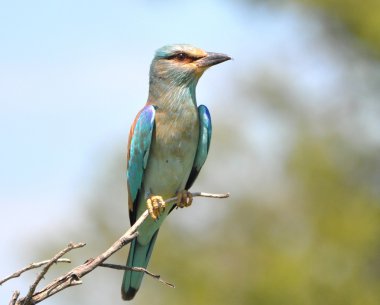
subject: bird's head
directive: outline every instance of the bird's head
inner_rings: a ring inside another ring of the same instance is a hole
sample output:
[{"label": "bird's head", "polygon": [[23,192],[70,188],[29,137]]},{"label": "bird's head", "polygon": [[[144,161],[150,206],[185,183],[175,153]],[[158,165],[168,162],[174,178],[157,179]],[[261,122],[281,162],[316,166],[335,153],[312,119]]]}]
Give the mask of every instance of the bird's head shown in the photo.
[{"label": "bird's head", "polygon": [[199,48],[186,44],[176,44],[174,45],[167,45],[157,50],[151,65],[150,76],[152,82],[152,79],[168,82],[175,86],[181,86],[196,83],[206,69],[212,66],[231,59],[229,56],[219,53],[207,52]]}]

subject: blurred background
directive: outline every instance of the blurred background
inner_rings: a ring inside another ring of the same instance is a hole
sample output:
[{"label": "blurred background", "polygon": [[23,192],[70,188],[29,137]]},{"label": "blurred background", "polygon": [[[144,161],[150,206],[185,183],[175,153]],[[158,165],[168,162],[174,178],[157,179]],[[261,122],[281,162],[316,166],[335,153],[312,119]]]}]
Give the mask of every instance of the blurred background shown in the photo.
[{"label": "blurred background", "polygon": [[[173,290],[148,277],[132,304],[375,304],[380,304],[380,29],[380,2],[375,0],[357,1],[330,0],[234,1],[193,1],[186,3],[168,0],[159,2],[147,1],[0,1],[0,182],[1,278],[32,262],[50,258],[71,241],[84,241],[88,246],[67,254],[73,264],[53,266],[40,288],[54,278],[106,249],[129,227],[125,170],[125,157],[129,128],[135,115],[147,99],[149,66],[155,50],[168,43],[190,43],[208,50],[228,54],[235,59],[206,71],[199,84],[197,94],[198,102],[207,104],[212,114],[214,131],[209,158],[192,190],[212,192],[232,192],[229,200],[197,199],[191,208],[175,211],[161,229],[149,269],[177,286]],[[99,268],[84,278],[83,285],[68,289],[47,300],[43,304],[124,304],[120,296],[122,272]],[[7,305],[13,291],[19,288],[23,296],[37,274],[36,270],[0,286],[0,302]],[[127,246],[108,262],[124,264],[128,253]]]}]

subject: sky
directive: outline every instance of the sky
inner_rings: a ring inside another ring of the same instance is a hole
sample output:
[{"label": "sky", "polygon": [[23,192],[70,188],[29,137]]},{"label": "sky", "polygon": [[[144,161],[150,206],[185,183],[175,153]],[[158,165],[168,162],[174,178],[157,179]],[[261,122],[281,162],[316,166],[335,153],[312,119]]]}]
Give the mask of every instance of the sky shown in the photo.
[{"label": "sky", "polygon": [[[88,193],[103,162],[112,158],[116,152],[125,153],[130,123],[147,98],[149,65],[155,50],[167,43],[190,43],[210,51],[225,53],[233,57],[232,61],[207,71],[200,81],[197,92],[198,100],[205,101],[210,108],[218,108],[217,101],[221,96],[233,96],[240,75],[265,62],[282,62],[287,53],[302,58],[302,48],[308,37],[300,37],[300,23],[298,13],[291,10],[277,13],[258,6],[254,8],[230,2],[213,0],[187,2],[164,1],[157,3],[146,1],[0,1],[0,189],[0,229],[2,236],[0,242],[1,278],[30,262],[25,260],[24,245],[37,236],[43,238],[43,233],[71,217],[83,198]],[[8,302],[13,289],[29,284],[22,279],[0,286],[0,303]],[[306,76],[303,81],[316,89],[323,85],[317,68],[315,74]],[[317,66],[311,58],[305,57],[295,74],[309,66]],[[122,178],[125,169],[121,168],[119,174]]]}]

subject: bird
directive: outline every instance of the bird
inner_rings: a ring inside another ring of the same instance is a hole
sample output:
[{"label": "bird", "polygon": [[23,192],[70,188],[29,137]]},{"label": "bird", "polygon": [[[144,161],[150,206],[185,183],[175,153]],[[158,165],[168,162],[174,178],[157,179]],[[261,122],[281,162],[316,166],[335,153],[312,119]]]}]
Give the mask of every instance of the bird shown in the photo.
[{"label": "bird", "polygon": [[[127,179],[129,215],[131,226],[148,209],[150,216],[139,226],[137,238],[132,240],[127,261],[127,267],[147,267],[161,224],[174,208],[190,206],[192,201],[191,193],[188,191],[196,179],[207,157],[210,145],[212,128],[209,110],[205,105],[197,105],[196,96],[196,88],[198,81],[206,69],[217,64],[230,60],[230,56],[220,53],[208,52],[188,44],[173,44],[164,46],[157,50],[150,66],[149,83],[149,94],[146,104],[138,113],[130,129],[127,158]],[[130,300],[134,298],[141,284],[144,273],[135,271],[126,270],[124,274],[121,291],[123,300]],[[166,204],[163,198],[171,198],[178,197],[177,202]]]}]

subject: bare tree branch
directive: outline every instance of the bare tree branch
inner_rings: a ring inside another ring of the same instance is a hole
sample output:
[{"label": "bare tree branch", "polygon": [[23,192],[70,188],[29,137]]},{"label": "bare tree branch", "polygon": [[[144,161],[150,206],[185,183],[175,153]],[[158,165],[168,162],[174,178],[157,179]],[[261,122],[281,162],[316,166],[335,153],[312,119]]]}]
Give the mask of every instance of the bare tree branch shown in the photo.
[{"label": "bare tree branch", "polygon": [[[64,254],[73,249],[84,246],[84,243],[70,244],[51,259],[47,263],[30,288],[28,293],[25,297],[18,299],[19,294],[14,293],[10,304],[19,305],[30,305],[38,303],[51,296],[68,287],[78,285],[82,283],[81,278],[99,266],[124,270],[129,268],[117,265],[107,264],[103,264],[104,261],[139,235],[137,230],[149,215],[148,209],[137,219],[137,220],[111,247],[101,254],[94,258],[88,260],[83,264],[76,267],[64,275],[56,279],[39,291],[35,292],[37,286],[54,262],[55,264]],[[191,193],[192,197],[225,198],[229,197],[229,193],[223,194],[214,194],[199,192]],[[159,275],[154,274],[143,268],[133,267],[132,270],[145,273],[153,277],[171,287],[175,286],[161,279]],[[166,200],[165,202],[168,203],[176,202],[178,200],[177,196]]]},{"label": "bare tree branch", "polygon": [[140,267],[132,267],[114,264],[105,263],[101,263],[100,265],[99,263],[99,267],[104,267],[119,270],[130,270],[139,272],[143,272],[148,275],[156,279],[162,283],[172,288],[175,288],[175,285],[168,282],[162,279],[161,276],[153,273],[144,268]]},{"label": "bare tree branch", "polygon": [[29,304],[38,285],[50,268],[55,262],[65,254],[71,250],[85,246],[85,244],[83,243],[79,243],[75,244],[71,242],[68,246],[55,255],[45,266],[37,277],[35,281],[31,286],[26,296],[23,300],[23,304]]},{"label": "bare tree branch", "polygon": [[20,293],[19,291],[15,291],[12,296],[11,301],[10,299],[9,305],[15,305]]},{"label": "bare tree branch", "polygon": [[[19,277],[21,274],[29,270],[33,269],[38,268],[49,263],[52,260],[45,260],[40,262],[34,263],[32,263],[29,265],[16,272],[5,278],[0,280],[0,285],[13,278]],[[66,263],[71,263],[70,259],[65,258],[61,258],[57,260],[56,263],[61,263],[59,262]]]}]

